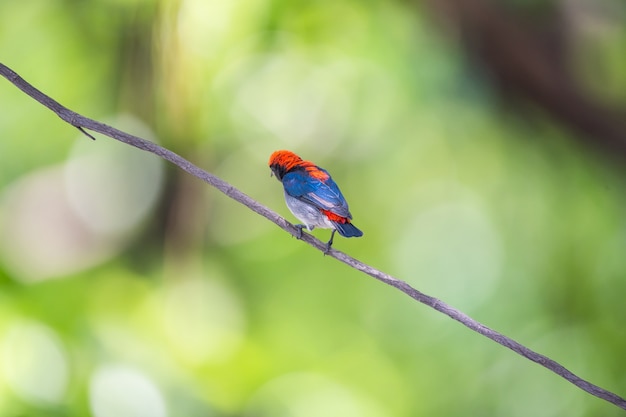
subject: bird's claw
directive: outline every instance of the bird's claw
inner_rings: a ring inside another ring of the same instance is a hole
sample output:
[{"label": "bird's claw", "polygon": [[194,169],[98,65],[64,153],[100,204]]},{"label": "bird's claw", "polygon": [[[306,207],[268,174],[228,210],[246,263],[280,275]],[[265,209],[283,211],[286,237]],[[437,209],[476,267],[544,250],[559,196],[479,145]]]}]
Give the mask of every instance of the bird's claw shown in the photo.
[{"label": "bird's claw", "polygon": [[325,252],[324,250],[324,255],[326,255],[330,252],[333,241],[334,235],[336,231],[336,229],[333,229],[330,240],[327,242]]},{"label": "bird's claw", "polygon": [[[300,240],[302,239],[303,235],[303,229],[305,228],[309,229],[306,225],[302,224],[296,224],[293,226],[297,229],[297,233],[295,237]],[[326,245],[325,249],[323,252],[324,256],[325,255],[329,254],[332,246],[333,242],[334,235],[336,231],[337,230],[333,229],[330,240],[326,243]]]},{"label": "bird's claw", "polygon": [[296,238],[298,239],[302,239],[302,233],[303,235],[302,229],[306,226],[302,224],[297,224],[293,226],[297,229],[297,233]]},{"label": "bird's claw", "polygon": [[329,253],[331,249],[332,242],[328,242],[326,245],[326,247],[323,253],[325,255],[329,254]]}]

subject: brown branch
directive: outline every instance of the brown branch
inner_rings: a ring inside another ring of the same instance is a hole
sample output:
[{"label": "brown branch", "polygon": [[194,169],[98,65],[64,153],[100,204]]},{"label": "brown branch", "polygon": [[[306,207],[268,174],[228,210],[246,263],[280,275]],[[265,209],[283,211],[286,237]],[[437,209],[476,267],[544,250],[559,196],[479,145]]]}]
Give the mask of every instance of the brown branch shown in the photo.
[{"label": "brown branch", "polygon": [[[68,123],[82,130],[86,129],[93,131],[154,154],[169,161],[190,174],[206,182],[230,197],[271,221],[293,236],[297,235],[298,231],[293,225],[277,214],[221,179],[205,171],[173,152],[151,142],[124,132],[71,111],[35,88],[7,67],[0,63],[0,74],[31,97],[47,107]],[[331,248],[327,255],[386,284],[396,288],[417,301],[438,311],[461,323],[472,330],[484,336],[530,360],[537,363],[569,381],[586,392],[626,410],[626,399],[591,383],[579,377],[555,361],[530,349],[510,338],[484,325],[444,302],[417,290],[405,282],[372,267],[342,252]],[[327,244],[304,232],[301,239],[324,253]]]}]

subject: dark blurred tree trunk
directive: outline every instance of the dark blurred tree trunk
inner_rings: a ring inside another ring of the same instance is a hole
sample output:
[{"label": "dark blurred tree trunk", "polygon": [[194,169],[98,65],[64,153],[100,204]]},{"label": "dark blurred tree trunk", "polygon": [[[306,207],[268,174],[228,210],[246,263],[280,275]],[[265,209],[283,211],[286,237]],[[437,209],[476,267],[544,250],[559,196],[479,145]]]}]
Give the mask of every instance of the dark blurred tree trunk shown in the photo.
[{"label": "dark blurred tree trunk", "polygon": [[491,77],[496,89],[508,99],[530,103],[542,109],[561,124],[576,133],[575,137],[590,147],[604,152],[616,158],[619,164],[626,162],[626,125],[623,112],[604,104],[584,90],[583,86],[572,77],[573,72],[567,54],[567,41],[558,9],[548,10],[540,18],[533,21],[527,17],[526,21],[520,14],[504,7],[502,3],[488,0],[424,0],[428,7],[447,30],[458,36],[470,59],[484,70]]}]

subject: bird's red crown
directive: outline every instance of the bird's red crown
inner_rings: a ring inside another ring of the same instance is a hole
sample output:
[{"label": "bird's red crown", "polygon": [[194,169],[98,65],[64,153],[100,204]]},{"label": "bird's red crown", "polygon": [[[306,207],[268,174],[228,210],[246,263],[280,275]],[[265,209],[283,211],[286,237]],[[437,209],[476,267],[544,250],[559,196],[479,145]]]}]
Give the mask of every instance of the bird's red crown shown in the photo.
[{"label": "bird's red crown", "polygon": [[287,150],[279,150],[272,153],[269,160],[269,166],[279,166],[286,171],[290,170],[304,162],[299,156],[292,152]]},{"label": "bird's red crown", "polygon": [[279,150],[272,153],[268,164],[276,176],[280,179],[288,172],[295,168],[300,168],[305,170],[314,178],[324,181],[328,179],[329,177],[327,173],[321,170],[313,163],[303,159],[291,151],[285,150]]}]

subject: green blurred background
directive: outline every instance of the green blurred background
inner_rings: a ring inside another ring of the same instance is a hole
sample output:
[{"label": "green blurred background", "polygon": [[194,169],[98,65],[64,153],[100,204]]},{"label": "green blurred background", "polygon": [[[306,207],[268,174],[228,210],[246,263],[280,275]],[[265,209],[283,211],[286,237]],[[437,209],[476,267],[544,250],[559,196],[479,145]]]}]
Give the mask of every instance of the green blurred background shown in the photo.
[{"label": "green blurred background", "polygon": [[[626,396],[626,220],[626,131],[622,124],[626,99],[626,6],[619,0],[542,1],[222,0],[1,0],[0,5],[0,60],[68,108],[166,146],[292,220],[278,182],[270,176],[266,161],[273,150],[289,149],[329,170],[349,200],[355,224],[366,233],[362,239],[335,238],[335,247],[400,278],[549,357],[602,387]],[[192,417],[197,416],[289,417],[478,416],[618,416],[623,412],[401,294],[319,253],[203,183],[154,157],[104,137],[92,142],[2,78],[0,90],[0,416]],[[543,53],[518,46],[525,38]],[[535,76],[545,82],[535,89],[528,80]],[[325,242],[330,231],[313,232]]]}]

